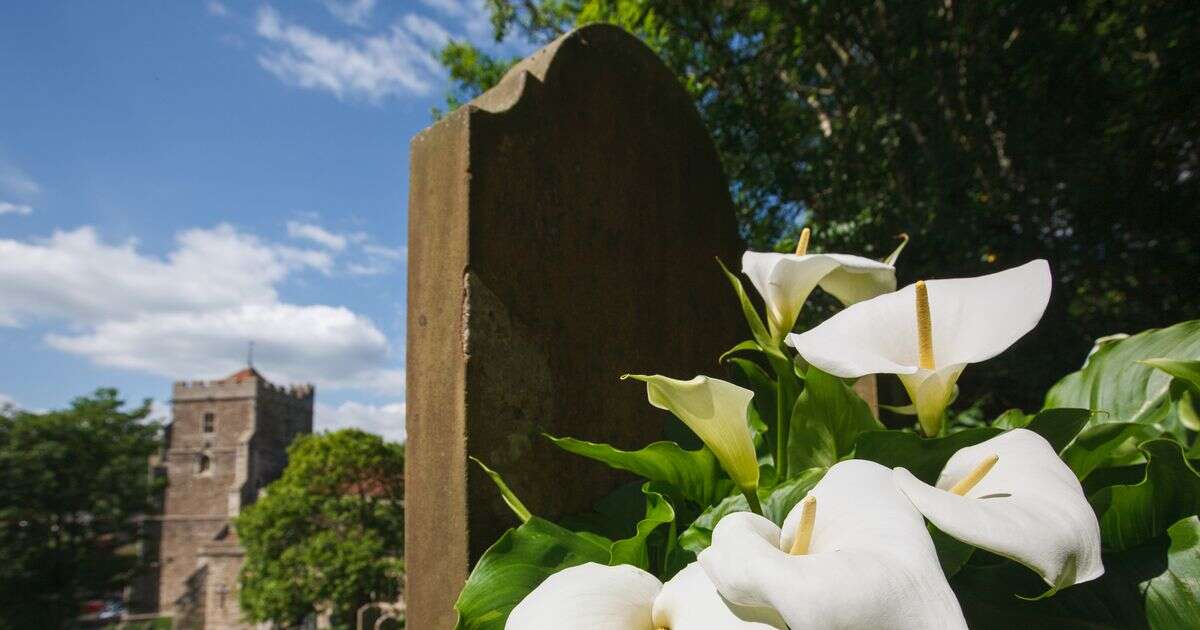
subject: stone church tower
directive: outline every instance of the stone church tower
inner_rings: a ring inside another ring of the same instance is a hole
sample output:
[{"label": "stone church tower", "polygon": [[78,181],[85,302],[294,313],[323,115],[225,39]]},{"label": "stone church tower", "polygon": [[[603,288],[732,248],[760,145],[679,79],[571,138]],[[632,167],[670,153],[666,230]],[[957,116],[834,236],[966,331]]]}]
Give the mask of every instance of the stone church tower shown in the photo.
[{"label": "stone church tower", "polygon": [[220,381],[176,382],[173,388],[173,420],[167,430],[165,448],[155,472],[166,476],[162,514],[146,519],[151,541],[146,552],[155,559],[153,571],[132,595],[132,610],[174,617],[175,628],[231,629],[249,627],[240,621],[237,584],[244,554],[231,523],[243,507],[254,502],[261,488],[279,477],[287,463],[286,448],[298,435],[312,432],[314,392],[313,385],[298,385],[285,388],[271,384],[250,366]]}]

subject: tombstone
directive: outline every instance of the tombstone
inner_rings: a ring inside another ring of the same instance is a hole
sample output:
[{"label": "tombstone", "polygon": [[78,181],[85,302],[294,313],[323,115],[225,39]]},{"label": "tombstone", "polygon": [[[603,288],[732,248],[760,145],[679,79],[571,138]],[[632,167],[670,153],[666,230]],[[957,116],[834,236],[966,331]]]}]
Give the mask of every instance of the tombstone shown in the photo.
[{"label": "tombstone", "polygon": [[499,472],[534,514],[551,519],[588,509],[592,503],[632,477],[555,448],[540,433],[581,438],[634,450],[662,437],[663,415],[647,403],[643,384],[618,379],[623,373],[657,373],[685,379],[699,373],[722,374],[716,357],[745,336],[745,324],[714,256],[737,268],[743,251],[725,178],[714,147],[687,92],[651,50],[617,26],[595,24],[570,32],[516,65],[497,86],[417,135],[411,142],[407,356],[406,599],[410,628],[452,628],[456,617],[452,605],[473,564],[504,530],[518,524],[490,480],[467,457],[475,456]]}]

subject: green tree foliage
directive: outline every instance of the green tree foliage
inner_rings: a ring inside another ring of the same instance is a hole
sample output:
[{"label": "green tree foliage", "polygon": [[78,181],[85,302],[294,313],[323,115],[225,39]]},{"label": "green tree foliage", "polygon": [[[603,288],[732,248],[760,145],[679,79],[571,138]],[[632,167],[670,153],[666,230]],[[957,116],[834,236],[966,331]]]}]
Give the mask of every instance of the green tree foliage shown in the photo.
[{"label": "green tree foliage", "polygon": [[241,513],[236,522],[237,533],[246,550],[246,562],[241,577],[241,608],[250,619],[289,625],[312,613],[330,611],[337,627],[353,627],[355,611],[363,604],[374,601],[391,601],[397,597],[403,576],[403,445],[385,442],[381,437],[351,429],[300,437],[288,449],[289,463],[281,478],[268,486],[265,495]]},{"label": "green tree foliage", "polygon": [[[721,155],[744,234],[753,248],[790,247],[802,222],[815,226],[814,249],[884,256],[902,231],[914,237],[904,256],[902,281],[986,273],[1040,257],[1053,261],[1056,283],[1048,317],[1024,347],[1040,349],[1036,363],[999,358],[987,377],[971,373],[962,383],[966,402],[995,389],[991,407],[1032,406],[1057,375],[1078,367],[1076,362],[1098,336],[1159,326],[1200,311],[1200,291],[1193,271],[1200,265],[1200,34],[1200,4],[1184,2],[986,0],[950,3],[939,0],[893,3],[862,0],[798,2],[672,2],[664,0],[489,0],[497,39],[513,33],[542,45],[579,23],[603,20],[628,28],[656,50],[693,96]],[[493,58],[467,44],[454,41],[441,54],[455,82],[452,106],[492,86],[512,60]]]},{"label": "green tree foliage", "polygon": [[149,400],[133,410],[123,410],[124,404],[114,389],[99,389],[92,396],[76,398],[69,409],[44,413],[0,410],[0,559],[0,628],[60,628],[77,615],[83,599],[117,592],[128,583],[138,569],[136,515],[149,511],[156,487],[150,475],[149,458],[159,447],[160,425],[145,421],[150,411]]}]

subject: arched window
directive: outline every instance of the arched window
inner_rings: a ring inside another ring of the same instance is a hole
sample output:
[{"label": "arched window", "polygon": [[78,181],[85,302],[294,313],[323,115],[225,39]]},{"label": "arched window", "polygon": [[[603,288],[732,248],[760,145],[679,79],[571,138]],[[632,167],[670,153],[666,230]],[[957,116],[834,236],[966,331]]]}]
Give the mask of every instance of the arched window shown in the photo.
[{"label": "arched window", "polygon": [[205,474],[209,472],[211,468],[211,458],[205,454],[201,454],[197,457],[196,464],[196,474]]}]

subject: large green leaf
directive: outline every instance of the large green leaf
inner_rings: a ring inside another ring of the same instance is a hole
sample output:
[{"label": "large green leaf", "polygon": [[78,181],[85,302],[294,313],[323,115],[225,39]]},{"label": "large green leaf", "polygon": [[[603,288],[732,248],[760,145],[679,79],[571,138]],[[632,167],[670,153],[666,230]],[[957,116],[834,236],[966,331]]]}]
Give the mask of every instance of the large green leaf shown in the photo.
[{"label": "large green leaf", "polygon": [[811,366],[806,373],[804,390],[796,400],[792,410],[788,448],[789,469],[801,470],[813,467],[828,468],[853,450],[857,437],[865,432],[883,430],[883,426],[874,416],[866,402],[841,380]]},{"label": "large green leaf", "polygon": [[1173,524],[1164,535],[1134,549],[1104,555],[1105,574],[1098,579],[1060,591],[1052,597],[1035,601],[1017,599],[1016,594],[1036,593],[1045,586],[1033,573],[1011,561],[1001,560],[977,566],[968,565],[951,583],[972,629],[1008,629],[1018,627],[1028,630],[1149,628],[1159,630],[1194,628],[1200,614],[1200,519],[1189,517]]},{"label": "large green leaf", "polygon": [[457,628],[464,630],[503,630],[508,615],[513,607],[550,575],[560,570],[588,562],[607,563],[610,557],[609,550],[552,523],[536,517],[532,517],[518,528],[509,530],[485,552],[473,570],[455,604],[459,617]]},{"label": "large green leaf", "polygon": [[712,532],[718,522],[725,516],[731,513],[750,510],[746,497],[740,494],[726,498],[717,504],[708,508],[700,515],[692,523],[679,537],[679,543],[685,550],[698,554],[710,545]]},{"label": "large green leaf", "polygon": [[[827,470],[823,468],[811,468],[772,488],[769,492],[760,491],[761,502],[764,516],[781,526],[789,511],[820,481]],[[712,531],[721,518],[733,512],[749,511],[749,506],[745,497],[741,494],[729,497],[704,511],[680,536],[679,541],[683,548],[693,553],[697,554],[711,544]]]},{"label": "large green leaf", "polygon": [[1146,365],[1159,369],[1174,377],[1170,384],[1169,393],[1171,400],[1177,404],[1176,412],[1183,426],[1193,431],[1200,431],[1200,415],[1196,407],[1196,402],[1200,400],[1200,361],[1195,360],[1191,361],[1156,358],[1142,361]]},{"label": "large green leaf", "polygon": [[651,569],[647,543],[651,534],[662,525],[675,522],[675,511],[663,495],[651,489],[652,483],[646,483],[641,487],[646,499],[645,517],[637,523],[635,534],[631,537],[616,541],[612,544],[609,565],[628,564],[647,570]]},{"label": "large green leaf", "polygon": [[1148,460],[1144,478],[1139,484],[1106,486],[1093,494],[1089,500],[1099,519],[1103,543],[1106,550],[1120,551],[1136,547],[1162,535],[1168,527],[1180,519],[1196,515],[1200,509],[1200,477],[1187,461],[1182,448],[1177,442],[1167,439],[1156,439],[1145,442],[1141,447]]},{"label": "large green leaf", "polygon": [[855,457],[877,462],[889,468],[904,467],[919,479],[931,485],[935,483],[947,461],[959,449],[974,445],[1000,434],[1001,430],[989,427],[982,427],[962,431],[939,438],[924,438],[912,432],[891,430],[866,432],[860,435],[856,444]]},{"label": "large green leaf", "polygon": [[1026,424],[1024,428],[1039,434],[1049,442],[1056,452],[1061,453],[1066,446],[1077,436],[1093,414],[1090,410],[1073,408],[1051,408],[1040,411]]},{"label": "large green leaf", "polygon": [[676,487],[684,497],[703,506],[712,505],[732,492],[733,484],[722,470],[715,456],[707,447],[692,451],[684,449],[674,442],[666,441],[655,442],[637,451],[624,451],[608,445],[570,438],[558,438],[546,435],[554,444],[567,451],[602,462],[614,468],[628,471],[650,480],[664,482]]},{"label": "large green leaf", "polygon": [[1173,376],[1138,361],[1149,359],[1195,360],[1200,357],[1200,320],[1192,320],[1161,329],[1153,329],[1122,339],[1099,344],[1082,369],[1063,378],[1047,393],[1045,407],[1081,407],[1106,412],[1110,416],[1099,421],[1122,421],[1147,423],[1162,422],[1170,411],[1169,388]]},{"label": "large green leaf", "polygon": [[1080,480],[1084,480],[1094,471],[1099,468],[1128,463],[1141,457],[1136,445],[1146,440],[1157,436],[1160,432],[1152,425],[1129,422],[1109,422],[1086,427],[1062,453],[1063,459]]},{"label": "large green leaf", "polygon": [[1177,522],[1168,529],[1170,543],[1167,552],[1167,567],[1164,572],[1140,584],[1140,591],[1144,593],[1148,620],[1152,629],[1194,628],[1200,618],[1200,519],[1194,516]]}]

